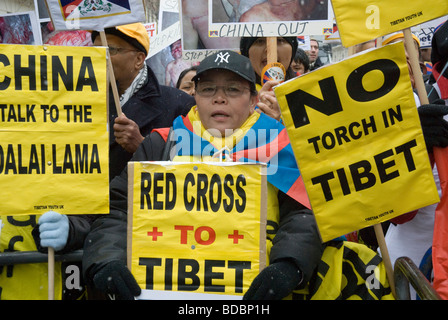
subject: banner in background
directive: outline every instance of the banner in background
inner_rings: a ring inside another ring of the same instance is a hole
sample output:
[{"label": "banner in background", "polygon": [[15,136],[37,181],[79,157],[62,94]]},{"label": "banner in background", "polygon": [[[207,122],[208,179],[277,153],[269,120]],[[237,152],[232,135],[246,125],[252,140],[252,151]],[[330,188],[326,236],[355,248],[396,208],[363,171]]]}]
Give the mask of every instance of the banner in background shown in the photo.
[{"label": "banner in background", "polygon": [[412,32],[419,38],[420,42],[420,48],[431,48],[432,44],[432,40],[434,33],[438,26],[439,27],[446,21],[448,20],[448,15],[447,15],[421,24],[412,28]]}]

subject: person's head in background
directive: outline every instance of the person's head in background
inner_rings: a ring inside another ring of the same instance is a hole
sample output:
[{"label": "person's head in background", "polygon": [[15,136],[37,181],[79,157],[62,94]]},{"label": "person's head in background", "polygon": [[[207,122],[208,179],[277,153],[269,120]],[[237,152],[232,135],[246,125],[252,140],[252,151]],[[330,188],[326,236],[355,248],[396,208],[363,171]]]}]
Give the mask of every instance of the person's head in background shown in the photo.
[{"label": "person's head in background", "polygon": [[[388,44],[395,43],[400,41],[404,41],[404,36],[403,32],[396,32],[383,36],[382,39],[382,44],[383,46]],[[412,38],[414,39],[414,43],[416,48],[418,52],[420,52],[419,47],[420,49],[420,41],[418,37],[416,35],[412,34]],[[409,59],[409,55],[405,46],[405,51],[407,59]]]},{"label": "person's head in background", "polygon": [[176,86],[176,88],[177,88],[193,96],[195,95],[195,85],[193,79],[192,81],[193,78],[196,74],[197,70],[197,66],[193,66],[191,67],[186,69],[181,72],[178,79]]},{"label": "person's head in background", "polygon": [[310,42],[310,49],[308,52],[309,60],[310,64],[311,64],[315,63],[319,56],[319,44],[317,40],[315,39],[311,39]]},{"label": "person's head in background", "polygon": [[297,75],[301,75],[306,73],[309,72],[310,65],[308,56],[304,50],[300,48],[298,48],[291,64],[292,69]]},{"label": "person's head in background", "polygon": [[[383,36],[382,39],[382,44],[383,46],[389,44],[395,43],[400,41],[404,41],[404,36],[403,32],[396,32]],[[408,50],[405,45],[405,53],[407,61],[409,72],[409,74],[411,79],[412,87],[415,87],[415,82],[414,73],[412,69],[409,55]],[[418,37],[416,35],[412,34],[412,38],[414,39],[414,44],[419,55],[420,51],[419,49],[420,47],[420,41]],[[423,70],[422,68],[422,72],[423,74]]]},{"label": "person's head in background", "polygon": [[[241,54],[249,58],[256,75],[257,84],[261,84],[262,71],[267,64],[267,41],[266,37],[242,37],[240,43]],[[280,62],[284,66],[286,71],[285,80],[289,80],[297,75],[293,72],[290,66],[298,46],[298,42],[297,37],[277,37],[277,62]]]},{"label": "person's head in background", "polygon": [[362,44],[357,44],[355,47],[354,53],[357,53],[362,52],[369,49],[377,47],[376,46],[376,40],[369,40],[369,41],[361,43]]},{"label": "person's head in background", "polygon": [[[119,94],[122,95],[129,87],[137,76],[142,68],[146,66],[145,61],[149,51],[149,36],[143,24],[139,23],[134,23],[104,29],[113,67],[114,75],[118,85]],[[102,42],[98,31],[92,31],[92,39],[94,46],[101,46]]]}]

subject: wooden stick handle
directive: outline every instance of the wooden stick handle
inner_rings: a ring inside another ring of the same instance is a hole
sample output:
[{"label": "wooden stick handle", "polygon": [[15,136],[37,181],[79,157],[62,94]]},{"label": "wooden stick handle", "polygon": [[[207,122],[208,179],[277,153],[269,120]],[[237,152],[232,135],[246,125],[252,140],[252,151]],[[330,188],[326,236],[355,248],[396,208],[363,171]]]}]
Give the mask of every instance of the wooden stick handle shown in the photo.
[{"label": "wooden stick handle", "polygon": [[267,62],[268,64],[277,62],[277,38],[275,37],[267,37]]},{"label": "wooden stick handle", "polygon": [[[108,67],[111,86],[112,88],[114,98],[117,114],[119,117],[122,113],[121,107],[118,90],[114,73],[113,68],[112,62],[109,55],[107,61]],[[108,47],[106,35],[104,31],[100,31],[100,34],[102,45]]]},{"label": "wooden stick handle", "polygon": [[55,298],[55,292],[54,288],[55,282],[54,284],[55,267],[54,269],[55,264],[54,249],[50,247],[48,249],[48,300],[54,300]]},{"label": "wooden stick handle", "polygon": [[428,104],[429,102],[423,78],[423,75],[420,66],[418,49],[415,44],[410,28],[403,29],[403,31],[406,49],[407,53],[408,53],[412,70],[414,76],[415,84],[420,101],[421,104]]}]

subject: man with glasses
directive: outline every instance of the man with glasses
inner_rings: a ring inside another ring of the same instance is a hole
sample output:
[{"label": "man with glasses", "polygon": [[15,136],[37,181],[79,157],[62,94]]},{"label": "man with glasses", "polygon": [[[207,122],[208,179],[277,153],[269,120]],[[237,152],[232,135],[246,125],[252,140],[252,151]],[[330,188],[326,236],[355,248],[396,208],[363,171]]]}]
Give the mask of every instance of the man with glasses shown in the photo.
[{"label": "man with glasses", "polygon": [[[110,180],[120,173],[145,137],[155,128],[170,126],[174,118],[180,115],[185,115],[195,103],[194,98],[179,90],[159,84],[155,75],[145,61],[149,50],[149,36],[143,24],[135,23],[105,29],[108,47],[120,98],[122,114],[118,117],[113,96],[110,89],[109,108],[110,140]],[[101,46],[102,42],[98,32],[94,31],[92,35],[92,40],[95,46]]]},{"label": "man with glasses", "polygon": [[[300,188],[292,187],[300,176],[285,128],[282,124],[266,115],[254,111],[257,100],[257,93],[255,89],[255,73],[248,58],[232,51],[221,51],[209,56],[202,61],[193,80],[196,86],[196,104],[185,117],[179,117],[174,120],[167,139],[163,138],[162,130],[154,132],[145,139],[134,155],[131,161],[158,161],[162,160],[183,161],[218,161],[224,158],[231,161],[246,162],[262,161],[268,163],[268,190],[267,197],[268,209],[267,256],[269,264],[255,279],[245,294],[245,299],[281,299],[291,294],[294,289],[306,286],[321,257],[323,249],[312,211],[300,203]],[[127,169],[111,182],[111,212],[95,221],[85,243],[83,263],[85,277],[94,287],[107,294],[114,294],[123,299],[131,299],[140,294],[141,290],[126,265],[127,195]],[[258,159],[262,152],[247,152],[258,148],[271,150],[262,160]]]}]

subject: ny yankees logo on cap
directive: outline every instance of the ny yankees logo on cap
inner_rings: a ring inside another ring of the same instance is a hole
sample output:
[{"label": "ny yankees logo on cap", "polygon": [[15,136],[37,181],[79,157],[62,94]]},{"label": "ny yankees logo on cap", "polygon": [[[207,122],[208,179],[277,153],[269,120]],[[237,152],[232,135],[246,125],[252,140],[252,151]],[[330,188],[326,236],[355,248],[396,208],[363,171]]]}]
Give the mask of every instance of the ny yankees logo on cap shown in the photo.
[{"label": "ny yankees logo on cap", "polygon": [[[230,56],[229,52],[219,52],[216,57],[215,62],[217,62],[219,63],[217,64],[225,62],[228,63],[230,62],[228,60]],[[220,61],[218,62],[218,59],[220,59]]]}]

